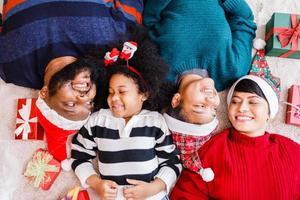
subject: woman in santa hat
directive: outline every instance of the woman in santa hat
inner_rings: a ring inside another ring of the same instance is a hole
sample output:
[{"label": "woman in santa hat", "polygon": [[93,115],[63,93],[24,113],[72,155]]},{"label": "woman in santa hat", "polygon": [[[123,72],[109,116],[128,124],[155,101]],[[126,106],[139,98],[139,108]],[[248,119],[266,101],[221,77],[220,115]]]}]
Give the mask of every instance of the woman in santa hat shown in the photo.
[{"label": "woman in santa hat", "polygon": [[259,50],[254,60],[250,74],[242,77],[232,85],[228,93],[227,99],[228,109],[228,117],[233,127],[225,130],[215,136],[202,147],[198,152],[204,167],[211,167],[215,174],[215,179],[207,183],[197,174],[189,170],[184,170],[171,195],[171,199],[187,199],[191,200],[208,199],[242,199],[246,200],[259,199],[300,199],[300,145],[290,139],[278,134],[270,134],[266,129],[271,119],[275,117],[279,107],[279,103],[280,83],[278,78],[272,76],[264,56],[264,50]]}]

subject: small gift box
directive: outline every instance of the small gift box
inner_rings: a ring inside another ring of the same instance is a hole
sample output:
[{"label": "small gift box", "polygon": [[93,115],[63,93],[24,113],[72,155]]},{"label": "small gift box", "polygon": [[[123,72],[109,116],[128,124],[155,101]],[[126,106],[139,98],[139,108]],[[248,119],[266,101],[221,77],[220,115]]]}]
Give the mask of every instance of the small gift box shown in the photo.
[{"label": "small gift box", "polygon": [[61,199],[62,200],[90,200],[88,193],[86,190],[80,190],[80,187],[76,187],[72,189],[68,191],[68,192],[67,196]]},{"label": "small gift box", "polygon": [[265,49],[267,56],[272,56],[286,58],[300,58],[300,23],[299,21],[300,15],[293,14],[279,13],[274,13],[269,21],[266,26],[266,35],[265,39],[267,44]]},{"label": "small gift box", "polygon": [[37,108],[35,104],[35,103],[37,99],[18,99],[17,110],[16,122],[15,139],[19,139],[26,140],[30,139],[37,140],[43,140],[44,138],[44,132],[42,126],[38,123],[37,114]]},{"label": "small gift box", "polygon": [[300,125],[300,85],[293,85],[289,88],[288,95],[288,103],[286,115],[286,123],[289,124],[296,125]]},{"label": "small gift box", "polygon": [[51,186],[57,177],[60,172],[61,168],[60,162],[54,159],[52,155],[46,151],[42,149],[38,149],[34,154],[32,159],[27,165],[24,175],[26,177],[32,182],[34,187],[43,189],[44,190],[48,190]]}]

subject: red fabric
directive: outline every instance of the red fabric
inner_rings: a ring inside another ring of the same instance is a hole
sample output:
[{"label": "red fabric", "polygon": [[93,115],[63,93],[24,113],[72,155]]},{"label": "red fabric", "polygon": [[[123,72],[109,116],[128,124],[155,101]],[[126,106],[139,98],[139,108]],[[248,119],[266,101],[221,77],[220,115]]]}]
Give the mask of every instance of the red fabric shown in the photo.
[{"label": "red fabric", "polygon": [[211,182],[204,182],[199,175],[189,170],[184,169],[174,189],[171,194],[171,200],[179,200],[224,199],[263,200],[300,200],[300,145],[285,137],[275,134],[266,134],[260,137],[252,138],[227,128],[226,130],[210,139],[199,151],[199,155],[202,161],[203,167],[211,167],[215,174],[215,179]]},{"label": "red fabric", "polygon": [[39,109],[37,109],[37,114],[39,123],[41,124],[44,129],[46,137],[47,147],[48,145],[48,151],[52,154],[54,158],[60,161],[64,160],[67,158],[67,154],[66,145],[68,137],[69,136],[77,132],[79,130],[65,130],[56,126],[49,121],[44,117]]},{"label": "red fabric", "polygon": [[86,190],[83,190],[79,192],[78,195],[77,200],[90,200],[88,193]]}]

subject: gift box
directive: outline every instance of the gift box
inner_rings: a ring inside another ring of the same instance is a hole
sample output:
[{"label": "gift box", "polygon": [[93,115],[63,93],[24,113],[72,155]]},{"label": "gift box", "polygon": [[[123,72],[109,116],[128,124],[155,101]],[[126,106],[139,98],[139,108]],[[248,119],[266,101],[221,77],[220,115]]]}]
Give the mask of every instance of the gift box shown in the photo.
[{"label": "gift box", "polygon": [[289,124],[296,125],[300,125],[300,85],[293,85],[289,88],[288,95],[288,103],[286,115],[286,123]]},{"label": "gift box", "polygon": [[24,176],[30,180],[34,187],[43,189],[44,190],[48,190],[51,186],[59,174],[61,170],[61,166],[59,161],[55,160],[51,154],[46,151],[42,149],[38,149],[34,154],[32,159],[27,165],[26,169],[24,173]]},{"label": "gift box", "polygon": [[265,50],[267,56],[272,56],[286,58],[295,58],[300,59],[300,25],[299,21],[300,15],[293,14],[279,13],[274,13],[269,21],[266,26],[266,38],[265,36],[266,44]]},{"label": "gift box", "polygon": [[16,126],[15,135],[15,139],[19,139],[26,140],[30,139],[35,140],[43,140],[44,138],[44,132],[42,126],[38,123],[37,114],[37,109],[36,104],[35,104],[37,99],[28,99],[22,98],[24,99],[18,99],[17,107]]},{"label": "gift box", "polygon": [[76,187],[72,189],[68,191],[68,192],[67,196],[61,199],[62,200],[90,200],[88,193],[86,190],[80,190],[80,187]]}]

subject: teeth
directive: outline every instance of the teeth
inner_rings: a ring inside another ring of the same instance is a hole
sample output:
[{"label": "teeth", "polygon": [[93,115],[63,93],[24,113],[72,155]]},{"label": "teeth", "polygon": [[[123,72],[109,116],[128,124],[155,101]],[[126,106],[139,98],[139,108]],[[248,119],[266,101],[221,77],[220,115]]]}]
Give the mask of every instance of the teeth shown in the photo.
[{"label": "teeth", "polygon": [[252,118],[251,117],[243,116],[237,116],[236,118],[239,120],[252,120]]},{"label": "teeth", "polygon": [[210,88],[206,88],[205,90],[204,88],[204,92],[209,93],[213,93],[214,91],[214,90]]},{"label": "teeth", "polygon": [[80,88],[84,88],[88,86],[88,84],[86,83],[80,83],[76,84],[76,87]]}]

